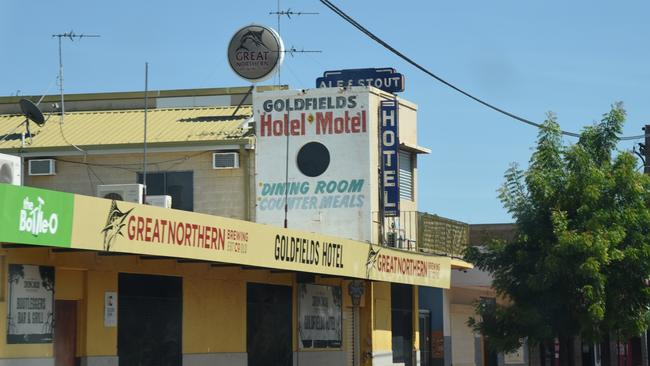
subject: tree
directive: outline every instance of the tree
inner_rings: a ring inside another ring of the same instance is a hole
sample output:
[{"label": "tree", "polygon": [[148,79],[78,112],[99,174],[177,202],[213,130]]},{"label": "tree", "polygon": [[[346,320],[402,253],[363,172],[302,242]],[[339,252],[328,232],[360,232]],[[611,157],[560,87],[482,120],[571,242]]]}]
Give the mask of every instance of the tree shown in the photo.
[{"label": "tree", "polygon": [[614,105],[601,121],[583,130],[577,143],[565,146],[555,115],[549,115],[539,132],[536,149],[531,157],[529,167],[524,171],[514,164],[505,172],[505,182],[499,192],[500,199],[517,223],[517,234],[512,242],[492,241],[481,247],[468,248],[465,258],[478,268],[492,273],[494,290],[506,300],[506,305],[482,302],[477,304],[476,310],[480,317],[469,319],[470,326],[485,335],[489,347],[499,351],[510,351],[519,347],[524,337],[531,344],[547,345],[555,339],[560,341],[560,360],[563,365],[571,364],[569,356],[573,338],[578,336],[589,341],[600,341],[610,333],[621,339],[641,334],[649,325],[650,290],[647,286],[650,270],[650,178],[637,171],[637,160],[631,153],[615,151],[626,115],[621,103]]}]

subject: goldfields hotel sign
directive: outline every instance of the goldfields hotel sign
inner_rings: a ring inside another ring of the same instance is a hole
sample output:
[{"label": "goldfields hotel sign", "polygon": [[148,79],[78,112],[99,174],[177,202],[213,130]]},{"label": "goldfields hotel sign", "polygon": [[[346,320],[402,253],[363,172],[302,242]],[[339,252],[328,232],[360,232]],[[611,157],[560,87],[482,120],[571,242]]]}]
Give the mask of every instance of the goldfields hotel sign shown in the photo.
[{"label": "goldfields hotel sign", "polygon": [[256,219],[260,223],[283,226],[285,202],[288,210],[288,227],[364,241],[371,241],[371,149],[370,140],[376,121],[369,109],[369,92],[366,88],[354,87],[347,90],[332,88],[259,92],[253,94],[253,102],[257,136],[256,157],[257,202]]},{"label": "goldfields hotel sign", "polygon": [[272,76],[280,66],[284,57],[284,45],[278,33],[270,27],[255,24],[251,24],[240,29],[234,34],[229,44],[227,53],[229,64],[233,71],[240,77],[253,83],[262,81]]}]

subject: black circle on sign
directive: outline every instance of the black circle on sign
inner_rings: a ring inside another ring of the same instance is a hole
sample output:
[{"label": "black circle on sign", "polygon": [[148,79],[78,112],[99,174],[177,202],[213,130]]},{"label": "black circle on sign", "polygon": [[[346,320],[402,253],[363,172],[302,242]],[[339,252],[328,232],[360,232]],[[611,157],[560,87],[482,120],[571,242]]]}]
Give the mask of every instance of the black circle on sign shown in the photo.
[{"label": "black circle on sign", "polygon": [[326,146],[318,142],[309,142],[300,148],[297,157],[297,165],[300,172],[309,177],[317,177],[324,173],[328,168],[330,161],[330,155]]}]

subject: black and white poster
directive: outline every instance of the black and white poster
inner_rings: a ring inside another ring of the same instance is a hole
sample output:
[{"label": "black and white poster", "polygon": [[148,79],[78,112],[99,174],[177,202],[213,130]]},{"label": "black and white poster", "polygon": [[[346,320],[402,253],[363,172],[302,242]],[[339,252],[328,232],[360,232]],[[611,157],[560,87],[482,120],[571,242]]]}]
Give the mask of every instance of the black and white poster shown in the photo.
[{"label": "black and white poster", "polygon": [[342,341],[342,295],[341,288],[337,286],[331,286],[307,284],[300,284],[299,289],[299,294],[300,344],[301,348],[337,348],[341,347]]},{"label": "black and white poster", "polygon": [[46,343],[51,343],[53,338],[53,301],[55,272],[54,267],[33,265],[9,264],[8,278],[9,290],[7,340],[7,344]]}]

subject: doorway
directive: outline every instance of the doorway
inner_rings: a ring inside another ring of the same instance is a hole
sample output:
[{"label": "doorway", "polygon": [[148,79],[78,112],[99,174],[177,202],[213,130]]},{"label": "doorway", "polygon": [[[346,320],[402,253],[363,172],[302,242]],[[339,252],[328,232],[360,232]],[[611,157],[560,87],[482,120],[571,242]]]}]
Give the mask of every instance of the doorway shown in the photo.
[{"label": "doorway", "polygon": [[118,353],[120,366],[182,366],[182,278],[178,277],[131,274],[120,273],[118,279]]},{"label": "doorway", "polygon": [[413,293],[412,286],[392,283],[391,286],[391,318],[393,363],[402,363],[406,366],[412,366],[413,362],[412,357],[413,341]]},{"label": "doorway", "polygon": [[431,313],[427,310],[419,310],[419,343],[421,366],[431,366],[431,351],[432,347],[431,340]]},{"label": "doorway", "polygon": [[75,366],[79,365],[79,360],[76,356],[77,332],[77,301],[73,300],[56,300],[55,303],[54,350],[55,366]]},{"label": "doorway", "polygon": [[247,288],[247,342],[248,366],[291,366],[293,362],[292,343],[292,288],[288,286],[248,283]]}]

